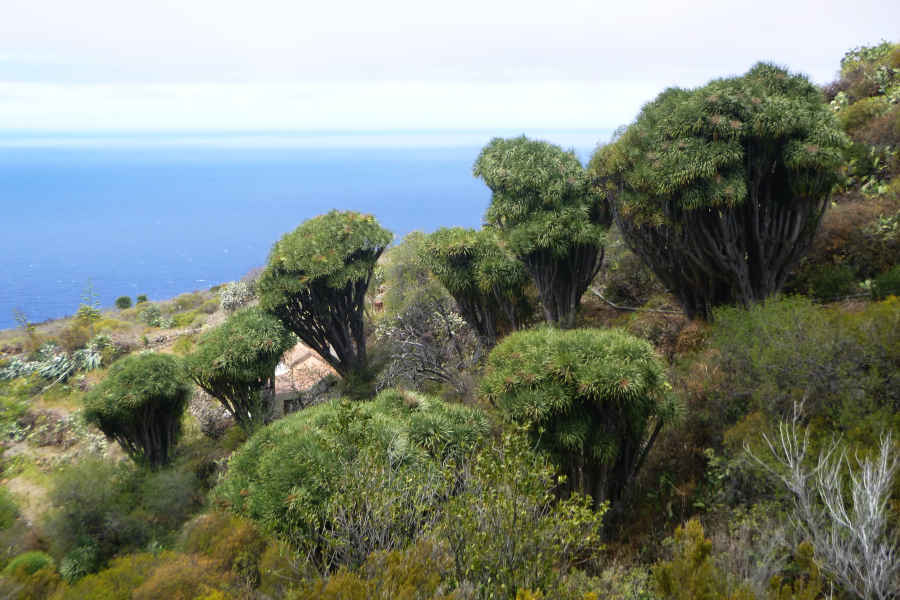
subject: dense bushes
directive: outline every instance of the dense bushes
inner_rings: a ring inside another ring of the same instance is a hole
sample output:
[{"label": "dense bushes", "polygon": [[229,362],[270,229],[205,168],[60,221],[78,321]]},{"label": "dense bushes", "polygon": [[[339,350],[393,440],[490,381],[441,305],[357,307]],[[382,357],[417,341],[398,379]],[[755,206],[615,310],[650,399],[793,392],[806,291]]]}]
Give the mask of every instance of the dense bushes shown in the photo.
[{"label": "dense bushes", "polygon": [[201,483],[192,472],[173,469],[153,472],[138,469],[128,463],[117,464],[97,459],[87,459],[64,468],[55,476],[49,497],[52,508],[47,513],[44,528],[50,540],[52,553],[60,558],[60,570],[68,579],[73,580],[95,571],[116,554],[137,550],[153,539],[161,541],[189,517],[201,505]]},{"label": "dense bushes", "polygon": [[455,462],[476,445],[487,430],[485,419],[477,411],[409,392],[385,391],[373,401],[354,406],[337,402],[321,405],[288,417],[258,431],[230,460],[228,474],[216,490],[217,499],[236,513],[257,521],[261,526],[284,537],[320,567],[327,570],[342,564],[359,565],[371,551],[397,549],[409,543],[435,516],[435,509],[451,491]]},{"label": "dense bushes", "polygon": [[478,598],[514,597],[518,588],[541,590],[550,598],[558,598],[561,584],[573,568],[591,565],[600,549],[601,520],[605,507],[592,511],[590,498],[576,494],[557,502],[558,471],[548,459],[530,448],[528,439],[510,435],[500,443],[487,447],[464,466],[461,492],[449,501],[442,519],[436,529],[437,538],[446,542],[453,560],[452,577],[447,578],[460,588],[473,587]]},{"label": "dense bushes", "polygon": [[509,420],[525,426],[539,446],[554,454],[573,488],[592,496],[597,505],[606,500],[618,501],[640,468],[663,425],[674,416],[675,406],[661,363],[650,344],[618,330],[599,330],[581,329],[567,332],[548,329],[537,329],[512,334],[496,347],[489,356],[482,385],[483,394]]},{"label": "dense bushes", "polygon": [[178,440],[181,429],[181,417],[185,410],[191,391],[184,378],[180,364],[172,355],[142,354],[124,358],[113,365],[106,378],[86,395],[84,417],[87,422],[97,425],[106,436],[117,441],[124,451],[137,462],[156,468],[170,462],[172,449]]},{"label": "dense bushes", "polygon": [[721,404],[735,416],[760,411],[773,423],[792,414],[794,403],[803,403],[805,415],[830,431],[841,431],[855,439],[877,440],[877,432],[884,426],[899,428],[900,391],[900,302],[895,298],[866,307],[856,313],[821,308],[802,298],[782,298],[745,310],[733,308],[719,310],[716,314],[717,323],[711,332],[711,344],[718,350],[722,378],[718,388]]}]

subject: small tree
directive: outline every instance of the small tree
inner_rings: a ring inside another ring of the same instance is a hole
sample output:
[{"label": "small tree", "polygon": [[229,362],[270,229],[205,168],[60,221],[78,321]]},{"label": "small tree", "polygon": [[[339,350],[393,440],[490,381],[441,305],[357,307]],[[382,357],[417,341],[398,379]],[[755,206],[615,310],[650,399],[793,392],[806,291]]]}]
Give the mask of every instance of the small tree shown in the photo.
[{"label": "small tree", "polygon": [[196,351],[185,358],[185,366],[189,378],[207,393],[218,399],[239,425],[248,433],[264,422],[270,412],[272,400],[270,390],[264,390],[274,378],[275,368],[283,355],[296,341],[279,320],[256,307],[252,307],[234,314],[221,326],[208,332],[201,337]]},{"label": "small tree", "polygon": [[132,299],[128,296],[121,296],[115,299],[115,305],[118,309],[123,310],[130,308],[132,305]]},{"label": "small tree", "polygon": [[591,160],[591,173],[606,184],[615,220],[628,244],[678,298],[689,318],[708,318],[714,305],[737,303],[747,306],[777,292],[794,266],[810,246],[838,173],[846,140],[817,87],[804,78],[769,64],[759,63],[744,76],[717,80],[696,90],[669,89],[644,107],[638,118],[615,143],[600,149]]},{"label": "small tree", "polygon": [[462,315],[479,337],[486,349],[493,347],[501,333],[521,328],[528,316],[530,308],[524,292],[528,277],[521,264],[507,255],[497,242],[494,232],[485,230],[478,231],[456,227],[439,229],[426,238],[423,248],[423,260],[456,301]]},{"label": "small tree", "polygon": [[267,266],[258,282],[261,307],[276,316],[307,345],[316,352],[343,377],[365,378],[367,369],[366,344],[363,317],[365,295],[377,260],[391,239],[391,233],[380,226],[373,216],[349,211],[332,211],[307,221],[277,242],[272,249]]},{"label": "small tree", "polygon": [[522,262],[537,286],[547,323],[567,328],[573,327],[581,297],[601,267],[604,254],[604,236],[611,219],[601,194],[596,194],[575,154],[545,142],[529,140],[523,136],[515,139],[495,138],[483,149],[474,166],[474,174],[482,179],[492,191],[492,201],[485,218],[487,223],[499,230],[510,251]]},{"label": "small tree", "polygon": [[537,443],[556,457],[571,486],[592,496],[597,506],[607,500],[614,502],[620,498],[642,465],[663,425],[674,416],[675,403],[664,375],[664,367],[651,345],[620,330],[579,329],[569,331],[541,328],[513,333],[503,340],[489,355],[482,384],[483,395],[509,420],[525,427]]},{"label": "small tree", "polygon": [[185,380],[180,364],[174,356],[159,354],[140,354],[126,357],[114,363],[105,379],[86,394],[84,417],[87,422],[96,425],[107,437],[116,441],[135,462],[157,468],[168,463],[172,457],[171,452],[180,435],[182,417],[192,390]]}]

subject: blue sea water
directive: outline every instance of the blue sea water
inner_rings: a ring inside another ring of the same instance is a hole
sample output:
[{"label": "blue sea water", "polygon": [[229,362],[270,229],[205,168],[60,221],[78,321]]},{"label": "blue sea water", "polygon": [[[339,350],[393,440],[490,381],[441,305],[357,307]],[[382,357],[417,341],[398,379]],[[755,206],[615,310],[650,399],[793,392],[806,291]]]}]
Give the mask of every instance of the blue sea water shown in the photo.
[{"label": "blue sea water", "polygon": [[[487,188],[470,173],[482,142],[450,140],[445,144],[433,137],[399,143],[393,138],[355,140],[324,138],[291,145],[282,140],[244,144],[222,139],[205,140],[202,144],[131,140],[127,144],[86,141],[0,143],[0,328],[14,327],[13,309],[21,309],[32,323],[74,314],[89,283],[105,308],[121,295],[147,294],[152,301],[236,279],[265,261],[272,243],[304,220],[334,208],[373,213],[382,225],[395,233],[395,241],[412,230],[431,231],[441,226],[478,227],[491,196]],[[598,137],[586,133],[576,150],[585,158]]]}]

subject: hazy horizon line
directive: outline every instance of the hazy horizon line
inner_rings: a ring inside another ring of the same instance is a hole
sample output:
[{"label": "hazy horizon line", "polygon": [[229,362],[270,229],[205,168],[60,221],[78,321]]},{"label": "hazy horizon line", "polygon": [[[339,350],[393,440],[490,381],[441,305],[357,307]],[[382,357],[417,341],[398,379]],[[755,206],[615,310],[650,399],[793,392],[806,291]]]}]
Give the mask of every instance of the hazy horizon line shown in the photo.
[{"label": "hazy horizon line", "polygon": [[615,130],[611,128],[594,128],[586,129],[534,127],[530,128],[464,129],[379,129],[367,130],[335,129],[307,130],[147,130],[89,131],[85,130],[33,131],[0,130],[0,147],[11,148],[142,147],[258,148],[348,148],[481,147],[493,137],[513,137],[521,135],[543,139],[567,147],[592,147],[611,138]]}]

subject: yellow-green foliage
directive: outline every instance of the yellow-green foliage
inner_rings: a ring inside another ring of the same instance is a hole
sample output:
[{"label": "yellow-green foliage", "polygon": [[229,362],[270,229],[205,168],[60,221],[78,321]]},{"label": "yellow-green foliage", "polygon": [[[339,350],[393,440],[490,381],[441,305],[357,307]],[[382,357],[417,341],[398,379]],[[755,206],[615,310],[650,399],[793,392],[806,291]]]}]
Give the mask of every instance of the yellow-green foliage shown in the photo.
[{"label": "yellow-green foliage", "polygon": [[107,317],[99,319],[94,325],[94,329],[96,333],[111,332],[123,330],[129,328],[131,324],[117,319]]},{"label": "yellow-green foliage", "polygon": [[21,576],[25,575],[29,576],[42,569],[47,568],[54,570],[55,564],[52,558],[44,552],[36,551],[31,551],[22,554],[12,559],[4,569],[2,574],[7,575]]},{"label": "yellow-green foliage", "polygon": [[223,598],[228,600],[240,598],[234,578],[230,573],[219,571],[215,561],[206,557],[172,553],[156,568],[140,586],[135,589],[132,596],[133,600],[198,600],[205,597]]},{"label": "yellow-green foliage", "polygon": [[70,585],[64,585],[53,595],[52,600],[81,600],[85,599],[98,600],[131,600],[133,591],[141,585],[153,570],[168,558],[169,553],[156,554],[150,553],[141,553],[128,555],[113,559],[106,569],[95,574],[89,575]]},{"label": "yellow-green foliage", "polygon": [[351,571],[343,568],[329,578],[307,581],[298,589],[288,596],[288,600],[454,600],[461,597],[446,591],[446,586],[442,584],[443,575],[449,570],[449,556],[432,543],[423,541],[404,551],[382,552],[372,553],[358,571]]},{"label": "yellow-green foliage", "polygon": [[57,572],[51,567],[44,567],[30,574],[23,571],[17,571],[8,576],[8,578],[14,587],[18,588],[17,592],[14,597],[18,600],[45,600],[57,589],[60,584],[60,578]]},{"label": "yellow-green foliage", "polygon": [[750,600],[753,596],[747,589],[730,590],[725,576],[715,565],[712,559],[712,543],[705,537],[703,528],[698,520],[690,520],[683,526],[677,528],[674,536],[675,554],[671,560],[661,562],[653,568],[653,579],[657,593],[662,600]]},{"label": "yellow-green foliage", "polygon": [[[715,563],[712,553],[712,543],[705,536],[703,528],[699,521],[692,519],[683,526],[677,528],[674,537],[674,554],[671,560],[661,561],[654,566],[652,575],[655,591],[661,600],[755,600],[757,596],[750,587],[734,579],[734,574],[723,572]],[[814,560],[811,544],[805,543],[799,546],[793,558],[792,576],[777,575],[772,578],[764,595],[765,600],[815,600],[821,597],[824,584]]]},{"label": "yellow-green foliage", "polygon": [[185,526],[181,546],[185,553],[201,554],[213,560],[221,570],[229,571],[248,584],[254,586],[260,582],[260,561],[267,547],[267,541],[253,524],[246,520],[220,512],[212,512],[198,517]]},{"label": "yellow-green foliage", "polygon": [[891,106],[887,99],[882,96],[876,96],[863,99],[848,106],[838,113],[839,121],[846,131],[851,134],[866,124],[873,119],[883,114],[889,110]]},{"label": "yellow-green foliage", "polygon": [[185,356],[193,351],[196,344],[195,335],[183,335],[178,338],[171,348],[173,352],[181,356]]},{"label": "yellow-green foliage", "polygon": [[179,312],[193,309],[203,304],[204,300],[203,296],[197,292],[178,295],[171,303],[170,308],[173,312]]},{"label": "yellow-green foliage", "polygon": [[561,478],[547,457],[534,451],[528,439],[520,435],[505,435],[502,442],[487,447],[466,465],[462,475],[461,492],[446,503],[444,516],[435,529],[440,540],[445,540],[453,560],[452,584],[474,588],[482,598],[512,598],[518,588],[540,590],[556,599],[567,587],[565,579],[573,569],[593,565],[601,548],[600,531],[605,504],[597,511],[591,510],[589,497],[574,493],[564,500],[559,500],[556,495]]}]

